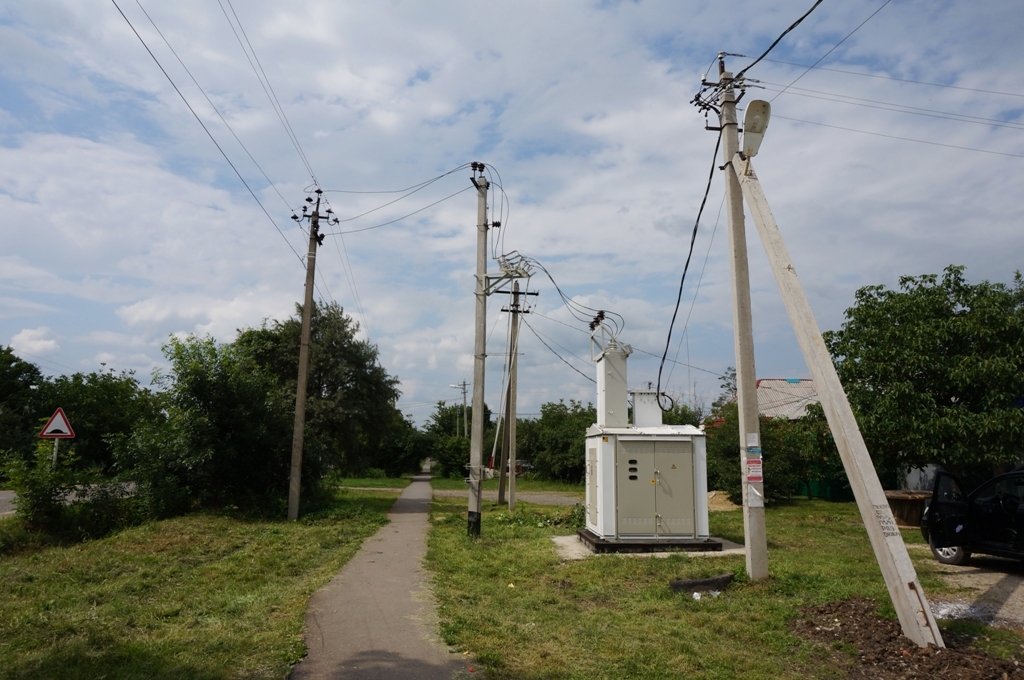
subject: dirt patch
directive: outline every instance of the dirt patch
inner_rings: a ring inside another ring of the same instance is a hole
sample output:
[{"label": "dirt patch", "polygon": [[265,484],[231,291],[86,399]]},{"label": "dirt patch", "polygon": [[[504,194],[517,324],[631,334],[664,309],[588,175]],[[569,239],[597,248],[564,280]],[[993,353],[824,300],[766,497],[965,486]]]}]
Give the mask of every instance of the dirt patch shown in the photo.
[{"label": "dirt patch", "polygon": [[947,680],[995,680],[1024,677],[1024,669],[1017,661],[998,659],[972,646],[974,639],[970,636],[948,631],[944,633],[945,649],[920,648],[902,634],[898,621],[879,616],[875,601],[864,598],[855,598],[850,600],[805,608],[791,624],[794,633],[802,639],[828,646],[836,674],[855,680],[929,679],[940,678]]},{"label": "dirt patch", "polygon": [[741,506],[730,501],[727,493],[723,491],[708,491],[708,505],[709,511],[719,511],[740,510]]}]

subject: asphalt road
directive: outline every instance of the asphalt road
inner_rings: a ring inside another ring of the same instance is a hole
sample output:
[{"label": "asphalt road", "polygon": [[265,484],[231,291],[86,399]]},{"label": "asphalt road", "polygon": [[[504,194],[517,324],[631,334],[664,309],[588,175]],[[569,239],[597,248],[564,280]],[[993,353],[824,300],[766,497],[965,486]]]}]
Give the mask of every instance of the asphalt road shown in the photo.
[{"label": "asphalt road", "polygon": [[16,495],[14,491],[6,490],[0,490],[0,517],[3,517],[12,514],[15,510],[13,501]]}]

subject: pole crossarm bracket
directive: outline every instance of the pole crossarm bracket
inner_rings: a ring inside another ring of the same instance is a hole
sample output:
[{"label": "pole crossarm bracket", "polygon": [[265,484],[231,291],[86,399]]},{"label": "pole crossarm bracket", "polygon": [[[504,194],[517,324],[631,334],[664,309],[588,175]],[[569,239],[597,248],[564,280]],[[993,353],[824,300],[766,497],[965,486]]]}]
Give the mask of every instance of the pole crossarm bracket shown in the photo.
[{"label": "pole crossarm bracket", "polygon": [[504,282],[530,278],[530,274],[513,271],[509,271],[498,274],[484,276],[485,281],[484,294],[489,296],[493,293],[498,292],[497,290]]}]

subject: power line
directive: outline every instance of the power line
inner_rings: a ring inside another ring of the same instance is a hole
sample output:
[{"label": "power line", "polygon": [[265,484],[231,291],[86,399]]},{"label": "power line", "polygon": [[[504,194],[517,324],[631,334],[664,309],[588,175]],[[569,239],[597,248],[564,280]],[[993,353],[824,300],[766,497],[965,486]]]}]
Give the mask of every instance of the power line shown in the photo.
[{"label": "power line", "polygon": [[427,209],[467,191],[475,187],[470,186],[447,196],[424,207],[400,217],[383,223],[368,227],[350,230],[334,232],[325,232],[324,235],[342,235],[363,232],[376,229],[396,223],[421,212]]},{"label": "power line", "polygon": [[817,0],[809,10],[786,29],[779,36],[756,60],[736,74],[735,80],[740,79],[747,71],[758,63],[768,55],[774,48],[787,34],[793,30],[823,2],[823,0]]},{"label": "power line", "polygon": [[[226,11],[221,0],[217,0],[237,40],[273,107],[289,138],[311,178],[319,186],[316,176],[293,130],[270,82],[247,36],[230,0],[227,0],[238,26],[252,54],[251,59]],[[252,64],[254,59],[257,64]]]},{"label": "power line", "polygon": [[945,88],[978,93],[1023,98],[1024,94],[990,90],[916,80],[903,78],[887,75],[865,73],[828,67],[812,66],[788,61],[764,59],[769,62],[831,72],[864,77],[888,80],[913,84]]},{"label": "power line", "polygon": [[400,201],[426,188],[432,184],[466,166],[464,165],[459,168],[445,173],[420,184],[403,195],[395,199],[364,212],[351,217],[339,219],[339,222],[350,222],[382,209]]},{"label": "power line", "polygon": [[143,6],[139,0],[135,2],[171,52],[218,116],[222,122],[264,177],[268,183],[275,191],[291,212],[295,212],[274,183],[249,151],[203,88],[196,79]]},{"label": "power line", "polygon": [[[892,1],[890,0],[885,0],[885,2],[834,46],[830,49],[788,85],[783,90],[783,92],[802,78],[815,66],[822,61],[862,27]],[[771,101],[778,97],[782,93],[778,93]]]},{"label": "power line", "polygon": [[[543,318],[571,329],[589,335],[588,331],[545,315],[533,308],[530,313],[537,317]],[[719,371],[714,371],[685,362],[673,360],[665,360],[669,363],[688,367],[700,371],[708,373],[717,377],[722,373]],[[634,351],[651,356],[660,359],[659,355],[631,345]]]},{"label": "power line", "polygon": [[174,82],[150,48],[121,9],[115,0],[111,0],[114,5],[166,78],[229,165],[285,241],[289,248],[304,267],[303,260],[252,189],[216,140],[178,87]]},{"label": "power line", "polygon": [[[696,301],[706,269],[714,239],[719,225],[722,211],[725,201],[724,194],[716,218],[716,222],[709,240],[708,248],[705,257],[688,313],[683,325],[683,331],[687,340],[687,358],[689,361],[689,349],[688,326]],[[670,383],[674,372],[675,365],[678,365],[678,357],[682,342],[682,336],[678,344],[673,367],[670,371],[666,383]],[[690,367],[688,362],[685,364]]]},{"label": "power line", "polygon": [[781,119],[785,120],[858,133],[886,138],[961,150],[966,150],[995,155],[1019,158],[1024,158],[1024,154],[1018,154],[988,150],[948,144],[893,135],[850,128],[823,123],[792,118],[779,115],[772,115],[773,119]]},{"label": "power line", "polygon": [[[786,94],[792,96],[798,96],[876,109],[968,123],[993,127],[1001,127],[1013,129],[1024,129],[1024,124],[1001,119],[993,119],[930,109],[845,95],[802,88],[793,87],[788,90],[774,90],[770,87],[765,90]],[[766,81],[756,81],[748,80],[748,82],[755,82],[765,85],[783,87],[783,85]]]},{"label": "power line", "polygon": [[[673,327],[677,316],[687,272],[692,256],[702,214],[706,204],[717,163],[717,156],[721,144],[722,134],[720,130],[716,141],[711,168],[709,174],[704,194],[692,232],[688,252],[680,282],[677,297],[666,340],[665,348],[659,365],[656,391],[660,394],[662,373],[669,349]],[[659,398],[659,407],[661,402]]]},{"label": "power line", "polygon": [[534,334],[543,345],[564,363],[576,372],[591,382],[597,383],[595,379],[585,374],[570,363],[560,355],[545,342],[543,338],[532,328],[532,325],[523,318],[523,320],[526,325]]}]

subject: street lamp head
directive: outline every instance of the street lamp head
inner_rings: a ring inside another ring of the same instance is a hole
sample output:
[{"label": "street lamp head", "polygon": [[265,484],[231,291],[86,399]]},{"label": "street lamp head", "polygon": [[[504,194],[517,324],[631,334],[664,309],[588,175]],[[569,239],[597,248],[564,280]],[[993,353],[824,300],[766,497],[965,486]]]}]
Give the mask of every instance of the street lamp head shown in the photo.
[{"label": "street lamp head", "polygon": [[752,157],[757,154],[769,121],[771,109],[769,101],[755,100],[748,104],[744,118],[742,152],[747,157]]}]

